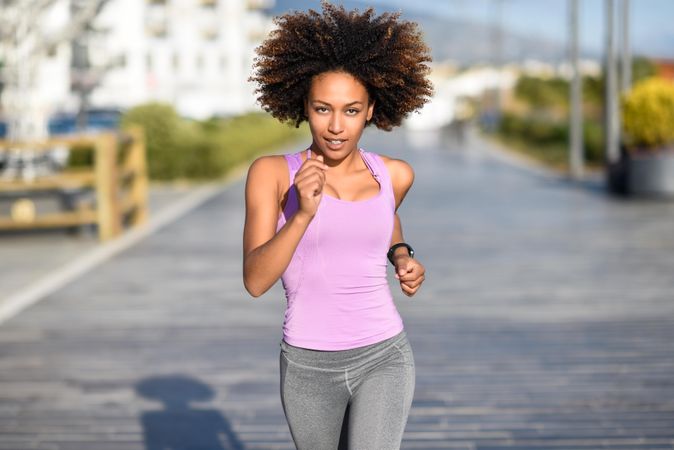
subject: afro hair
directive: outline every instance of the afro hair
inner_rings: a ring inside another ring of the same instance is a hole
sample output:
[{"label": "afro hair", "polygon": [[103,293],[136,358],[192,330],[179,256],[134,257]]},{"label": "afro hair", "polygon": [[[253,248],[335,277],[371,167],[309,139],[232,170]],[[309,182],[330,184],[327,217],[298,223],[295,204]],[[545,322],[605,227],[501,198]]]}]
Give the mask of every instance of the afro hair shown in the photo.
[{"label": "afro hair", "polygon": [[322,0],[322,15],[313,10],[285,14],[274,19],[277,26],[256,50],[257,54],[253,67],[254,73],[249,80],[256,83],[257,100],[263,109],[282,122],[291,122],[297,127],[305,120],[304,103],[314,77],[325,72],[340,71],[352,75],[364,85],[375,108],[370,124],[387,131],[400,124],[409,113],[422,107],[433,93],[432,85],[427,77],[431,70],[426,63],[431,61],[428,48],[423,41],[416,23],[400,19],[400,13],[384,13],[375,17],[374,9],[346,11],[343,6],[337,6]]}]

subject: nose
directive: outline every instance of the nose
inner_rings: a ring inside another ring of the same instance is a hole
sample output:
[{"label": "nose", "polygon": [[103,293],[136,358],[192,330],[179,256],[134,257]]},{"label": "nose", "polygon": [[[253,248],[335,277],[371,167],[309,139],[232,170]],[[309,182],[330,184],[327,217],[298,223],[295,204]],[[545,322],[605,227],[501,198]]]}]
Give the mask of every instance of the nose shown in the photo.
[{"label": "nose", "polygon": [[330,133],[335,135],[341,133],[343,130],[343,123],[340,117],[340,114],[336,113],[334,113],[333,115],[332,113],[328,126],[328,130]]}]

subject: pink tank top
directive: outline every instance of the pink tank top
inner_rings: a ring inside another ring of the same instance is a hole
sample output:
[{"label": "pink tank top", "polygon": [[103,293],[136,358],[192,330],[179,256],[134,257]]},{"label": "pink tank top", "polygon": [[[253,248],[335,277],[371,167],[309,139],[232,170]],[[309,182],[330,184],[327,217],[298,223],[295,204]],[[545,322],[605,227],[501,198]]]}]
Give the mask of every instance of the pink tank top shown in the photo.
[{"label": "pink tank top", "polygon": [[[290,263],[281,277],[287,302],[283,328],[284,340],[291,345],[309,349],[330,351],[350,349],[373,344],[394,336],[403,330],[403,324],[393,300],[386,276],[388,260],[385,256],[390,245],[394,223],[395,201],[391,180],[384,163],[378,155],[359,149],[359,153],[368,168],[380,185],[379,193],[375,196],[361,201],[348,201],[329,196],[324,192],[316,214],[298,245]],[[277,232],[298,209],[298,200],[293,178],[302,163],[301,152],[285,155],[290,171],[290,187],[286,204],[278,220]]]}]

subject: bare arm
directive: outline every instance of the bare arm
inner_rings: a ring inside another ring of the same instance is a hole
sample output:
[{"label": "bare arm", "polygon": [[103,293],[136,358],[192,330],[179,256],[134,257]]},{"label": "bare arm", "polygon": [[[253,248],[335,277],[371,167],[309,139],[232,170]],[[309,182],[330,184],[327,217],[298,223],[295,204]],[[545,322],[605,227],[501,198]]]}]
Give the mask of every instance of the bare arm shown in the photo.
[{"label": "bare arm", "polygon": [[[404,240],[401,222],[398,214],[396,213],[394,217],[394,227],[391,241],[390,246],[393,246],[394,244],[404,242]],[[400,248],[395,250],[394,256],[398,254],[407,254],[407,250],[404,248]]]},{"label": "bare arm", "polygon": [[[402,247],[395,250],[393,258],[396,273],[396,277],[400,283],[401,289],[406,296],[413,296],[417,291],[425,279],[425,267],[416,259],[410,258],[406,248]],[[396,203],[396,211],[414,182],[414,172],[410,165],[403,161],[383,157],[389,171],[391,177]],[[397,243],[404,242],[401,222],[397,212],[394,218],[394,227],[391,240],[391,246]]]},{"label": "bare arm", "polygon": [[[410,165],[403,161],[389,158],[383,157],[389,170],[393,186],[396,205],[396,212],[414,182],[414,172]],[[397,211],[394,218],[394,227],[390,246],[404,241],[401,222]],[[396,256],[399,252],[407,254],[406,249],[403,248],[396,251]]]},{"label": "bare arm", "polygon": [[[249,170],[245,189],[246,211],[243,240],[243,279],[246,290],[255,298],[263,294],[276,283],[288,266],[299,243],[315,213],[315,208],[298,208],[297,212],[289,218],[285,225],[276,234],[276,226],[279,214],[279,173],[286,173],[284,157],[275,156],[260,157],[252,164]],[[302,165],[295,178],[299,193],[312,191],[316,208],[321,197],[314,192],[321,192],[324,181],[320,173],[318,160],[311,160]],[[309,200],[303,201],[305,207]]]}]

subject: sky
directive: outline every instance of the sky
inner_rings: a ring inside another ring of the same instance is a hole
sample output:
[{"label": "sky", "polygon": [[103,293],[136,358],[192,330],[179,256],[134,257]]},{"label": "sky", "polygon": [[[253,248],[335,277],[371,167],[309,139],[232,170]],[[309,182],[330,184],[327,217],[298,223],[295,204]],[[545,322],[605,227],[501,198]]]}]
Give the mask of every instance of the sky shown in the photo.
[{"label": "sky", "polygon": [[[466,19],[482,23],[492,23],[497,16],[500,2],[501,17],[506,28],[526,36],[550,38],[562,42],[566,41],[568,34],[568,0],[372,0],[358,0],[366,4],[376,6],[379,2],[397,7],[404,11],[418,10],[424,12],[451,18]],[[630,36],[632,48],[635,53],[653,57],[674,58],[674,0],[630,0]],[[600,53],[604,43],[604,16],[605,0],[579,0],[580,10],[580,32],[581,44],[584,49]],[[617,0],[616,8],[622,1]]]}]

